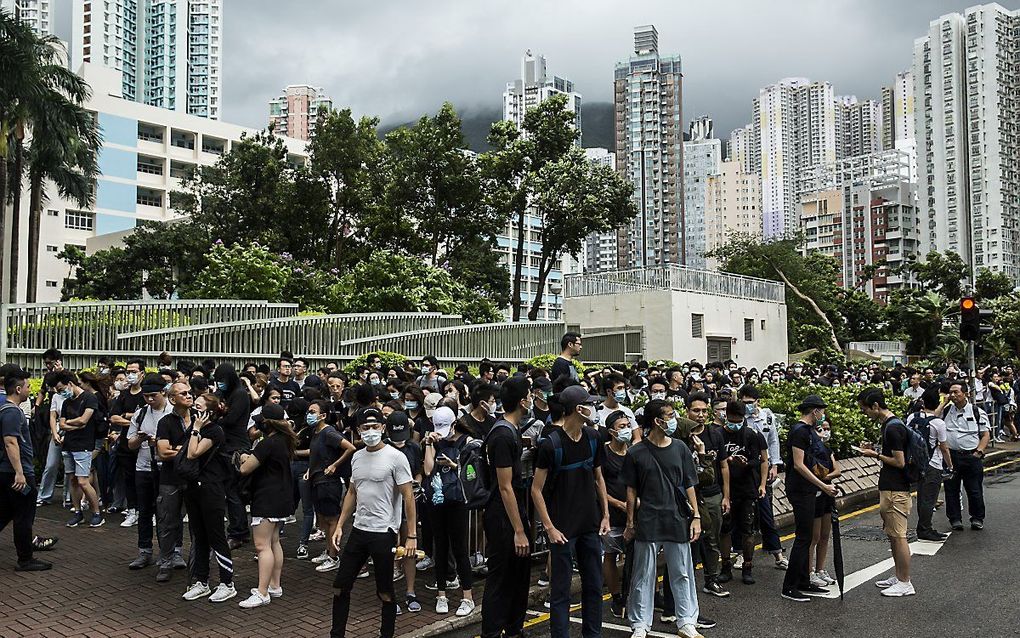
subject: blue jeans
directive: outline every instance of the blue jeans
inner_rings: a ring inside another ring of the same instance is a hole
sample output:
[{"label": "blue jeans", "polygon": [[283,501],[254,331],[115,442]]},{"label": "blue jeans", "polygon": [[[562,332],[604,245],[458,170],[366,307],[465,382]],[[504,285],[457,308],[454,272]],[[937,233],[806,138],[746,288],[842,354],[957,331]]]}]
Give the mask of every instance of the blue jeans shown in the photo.
[{"label": "blue jeans", "polygon": [[783,550],[774,519],[773,508],[773,489],[770,483],[766,487],[766,493],[764,498],[758,499],[757,503],[758,507],[758,515],[759,527],[762,538],[763,548],[767,553],[780,554]]},{"label": "blue jeans", "polygon": [[627,606],[627,618],[633,630],[642,629],[651,630],[654,616],[654,594],[656,583],[656,557],[661,547],[669,574],[669,583],[675,602],[678,628],[691,624],[696,624],[699,613],[695,572],[689,543],[635,541],[633,572],[631,579],[631,590]]},{"label": "blue jeans", "polygon": [[602,596],[603,581],[602,574],[602,545],[600,537],[597,532],[590,532],[568,540],[567,544],[551,544],[550,615],[550,638],[568,638],[570,622],[570,588],[572,576],[571,554],[576,551],[578,569],[581,575],[582,587],[582,638],[597,638],[601,636]]},{"label": "blue jeans", "polygon": [[63,467],[62,462],[61,448],[51,436],[49,442],[45,465],[39,487],[38,500],[49,502],[53,497],[57,478]]},{"label": "blue jeans", "polygon": [[308,469],[309,465],[307,461],[301,460],[292,462],[292,473],[294,480],[294,500],[295,504],[300,500],[302,511],[301,533],[299,544],[307,544],[314,525],[314,501],[311,484],[303,478],[304,474]]}]

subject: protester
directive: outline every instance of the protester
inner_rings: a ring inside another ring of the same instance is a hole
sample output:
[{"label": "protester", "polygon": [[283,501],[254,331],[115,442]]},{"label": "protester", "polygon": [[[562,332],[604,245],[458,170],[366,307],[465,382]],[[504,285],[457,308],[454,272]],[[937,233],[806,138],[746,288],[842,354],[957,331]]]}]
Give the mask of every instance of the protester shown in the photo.
[{"label": "protester", "polygon": [[[249,420],[252,411],[248,392],[242,384],[232,364],[224,363],[216,367],[214,375],[217,396],[222,407],[219,423],[224,432],[225,438],[224,454],[230,455],[236,452],[245,453],[250,449]],[[228,541],[232,550],[246,543],[250,537],[247,514],[241,498],[237,478],[232,473],[224,485],[227,499],[228,527]],[[296,389],[296,384],[289,386],[274,386],[280,390],[283,397],[280,402],[286,407],[288,403],[285,388]]]},{"label": "protester", "polygon": [[[416,509],[419,509],[417,496],[420,492],[424,498],[424,491],[421,487],[423,467],[423,454],[421,446],[411,439],[411,426],[405,412],[395,411],[387,416],[387,443],[405,455],[408,462],[412,478],[412,488],[416,495]],[[400,559],[401,567],[394,570],[394,581],[403,576],[406,585],[405,606],[409,612],[416,613],[422,609],[415,592],[416,566],[415,556],[409,555]],[[399,545],[405,545],[408,535],[414,535],[415,530],[408,529],[406,514],[401,523],[399,538]]]},{"label": "protester", "polygon": [[[835,507],[835,499],[824,493],[816,494],[815,520],[811,546],[809,550],[809,563],[810,583],[819,587],[835,585],[837,581],[829,575],[825,568],[827,560],[832,524],[832,513]],[[831,437],[831,424],[827,419],[816,425],[817,441],[812,436],[813,446],[811,453],[815,463],[812,469],[815,475],[825,483],[830,485],[841,476],[841,470],[838,462],[827,444]]]},{"label": "protester", "polygon": [[[626,485],[623,479],[622,469],[625,457],[633,439],[633,431],[636,423],[622,411],[616,411],[606,417],[605,426],[610,436],[610,441],[604,445],[602,472],[606,490],[609,513],[610,531],[602,536],[603,562],[603,577],[611,597],[610,610],[615,617],[622,618],[625,610],[626,593],[629,589],[633,555],[633,544],[624,540],[623,536],[626,528]],[[626,557],[622,575],[619,566],[620,556]]]},{"label": "protester", "polygon": [[776,481],[779,469],[782,465],[778,427],[775,417],[771,410],[760,406],[760,392],[753,386],[748,385],[740,388],[738,398],[744,405],[746,412],[745,420],[750,427],[764,438],[767,445],[768,473],[765,483],[765,494],[757,499],[756,517],[761,531],[764,551],[773,555],[775,561],[774,566],[778,569],[787,569],[788,562],[784,555],[774,518],[772,485]]},{"label": "protester", "polygon": [[[134,415],[128,433],[128,446],[136,452],[135,473],[135,486],[137,497],[139,521],[137,525],[138,547],[138,557],[127,566],[133,570],[145,568],[153,563],[153,526],[152,522],[156,509],[156,501],[159,485],[159,469],[156,462],[155,440],[160,420],[170,413],[171,409],[163,392],[164,383],[158,374],[147,374],[142,384],[142,391],[145,404]],[[171,560],[169,556],[162,556],[162,560]]]},{"label": "protester", "polygon": [[194,423],[193,398],[186,383],[178,382],[171,386],[168,396],[171,411],[158,421],[155,436],[155,456],[159,461],[158,495],[156,500],[157,528],[160,556],[156,578],[156,582],[169,582],[172,569],[185,569],[187,565],[183,558],[183,522],[184,496],[186,483],[175,471],[175,459],[188,441],[188,431]]},{"label": "protester", "polygon": [[561,354],[557,357],[552,366],[550,372],[551,380],[555,383],[559,378],[566,377],[575,382],[579,382],[579,377],[573,362],[580,355],[582,348],[582,339],[580,334],[572,332],[568,332],[563,335],[560,342],[561,350]]},{"label": "protester", "polygon": [[95,423],[100,400],[93,394],[84,391],[70,372],[63,370],[54,377],[54,388],[63,398],[59,429],[65,433],[62,445],[65,476],[73,475],[73,479],[65,481],[71,485],[71,507],[74,514],[67,524],[68,527],[76,527],[86,520],[81,508],[86,500],[91,510],[89,526],[95,528],[106,523],[101,512],[98,494],[91,483],[92,453],[95,447]]},{"label": "protester", "polygon": [[[343,482],[340,469],[355,454],[355,446],[343,436],[337,428],[328,424],[325,419],[328,409],[322,400],[309,404],[307,421],[313,429],[307,473],[312,495],[318,525],[327,538],[331,538],[335,531],[341,512],[343,500]],[[333,571],[339,568],[338,548],[328,545],[319,557],[312,559],[312,563],[317,563],[316,571],[324,572]]]},{"label": "protester", "polygon": [[916,528],[917,539],[939,542],[944,541],[948,536],[937,531],[932,522],[934,510],[943,481],[946,476],[954,473],[951,451],[948,446],[945,421],[937,416],[940,406],[940,396],[937,388],[933,387],[927,389],[920,395],[921,409],[909,415],[906,425],[921,434],[927,443],[930,456],[930,461],[918,486],[917,493],[918,520]]},{"label": "protester", "polygon": [[[770,466],[767,445],[763,436],[750,425],[749,420],[745,418],[746,410],[743,403],[731,400],[726,406],[725,413],[726,423],[724,431],[725,461],[729,478],[729,509],[731,520],[731,537],[742,551],[741,571],[743,585],[754,585],[753,570],[754,539],[753,528],[759,500],[766,497],[766,486]],[[729,548],[723,551],[723,560],[728,564]]]}]

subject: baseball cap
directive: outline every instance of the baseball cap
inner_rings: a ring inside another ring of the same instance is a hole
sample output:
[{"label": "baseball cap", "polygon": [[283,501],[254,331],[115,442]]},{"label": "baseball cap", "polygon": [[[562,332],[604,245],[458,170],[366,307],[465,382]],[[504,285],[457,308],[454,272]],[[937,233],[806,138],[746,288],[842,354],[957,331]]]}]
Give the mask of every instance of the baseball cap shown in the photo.
[{"label": "baseball cap", "polygon": [[544,392],[548,392],[552,391],[552,382],[546,377],[539,377],[534,380],[533,383],[534,388],[541,390]]},{"label": "baseball cap", "polygon": [[443,398],[441,394],[437,392],[430,392],[424,399],[423,405],[427,417],[432,418],[436,410],[437,406]]},{"label": "baseball cap", "polygon": [[21,367],[13,363],[7,363],[0,367],[0,378],[12,378],[25,379],[30,378],[30,374],[22,369]]},{"label": "baseball cap", "polygon": [[358,412],[357,419],[358,426],[368,423],[379,424],[385,424],[385,420],[381,412],[375,408],[365,408]]},{"label": "baseball cap", "polygon": [[411,429],[406,412],[395,411],[387,417],[387,426],[388,438],[392,441],[399,442],[408,440],[411,435]]},{"label": "baseball cap", "polygon": [[287,420],[287,415],[285,410],[280,404],[270,403],[266,403],[263,407],[261,413],[255,417],[254,421],[275,420]]},{"label": "baseball cap", "polygon": [[441,433],[445,436],[449,431],[455,419],[455,413],[448,407],[442,406],[435,409],[432,418],[434,430]]},{"label": "baseball cap", "polygon": [[559,401],[566,413],[574,411],[577,406],[585,404],[594,404],[599,402],[599,397],[592,395],[583,387],[579,385],[575,385],[565,388],[559,395]]}]

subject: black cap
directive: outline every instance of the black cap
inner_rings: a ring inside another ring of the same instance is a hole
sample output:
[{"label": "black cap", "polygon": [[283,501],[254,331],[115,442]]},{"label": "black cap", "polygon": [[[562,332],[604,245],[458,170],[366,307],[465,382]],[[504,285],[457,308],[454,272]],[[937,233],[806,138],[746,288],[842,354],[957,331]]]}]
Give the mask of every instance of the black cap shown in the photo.
[{"label": "black cap", "polygon": [[162,392],[166,384],[163,378],[158,374],[154,373],[150,373],[145,375],[142,382],[141,387],[143,394],[148,394]]},{"label": "black cap", "polygon": [[286,420],[287,416],[286,412],[282,405],[274,403],[266,403],[263,407],[261,412],[258,416],[258,420]]},{"label": "black cap", "polygon": [[553,386],[551,381],[546,377],[539,377],[533,380],[533,384],[536,389],[540,389],[544,392],[551,391]]},{"label": "black cap", "polygon": [[585,404],[594,404],[599,401],[599,397],[591,395],[583,386],[577,385],[565,388],[559,395],[559,401],[566,413],[573,412],[577,406]]},{"label": "black cap", "polygon": [[401,411],[393,411],[387,418],[387,427],[388,437],[391,441],[398,442],[407,441],[411,435],[411,429],[408,418],[406,413]]},{"label": "black cap", "polygon": [[30,378],[30,374],[14,363],[7,363],[0,367],[0,378],[9,379],[13,378],[22,379],[26,379]]},{"label": "black cap", "polygon": [[815,394],[811,394],[806,396],[797,409],[803,413],[818,408],[825,408],[828,406],[821,397]]},{"label": "black cap", "polygon": [[365,408],[360,411],[357,416],[357,422],[358,426],[368,423],[384,424],[385,420],[381,412],[375,408]]}]

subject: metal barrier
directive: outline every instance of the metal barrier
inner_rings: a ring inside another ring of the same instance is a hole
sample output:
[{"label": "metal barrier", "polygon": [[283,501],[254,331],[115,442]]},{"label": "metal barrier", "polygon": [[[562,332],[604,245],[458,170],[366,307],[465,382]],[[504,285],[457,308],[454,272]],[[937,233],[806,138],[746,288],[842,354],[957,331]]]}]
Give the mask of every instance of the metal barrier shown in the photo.
[{"label": "metal barrier", "polygon": [[779,282],[715,271],[696,269],[672,264],[668,265],[617,270],[613,271],[566,275],[564,296],[568,298],[609,295],[645,290],[669,290],[700,293],[785,304],[785,285]]}]

